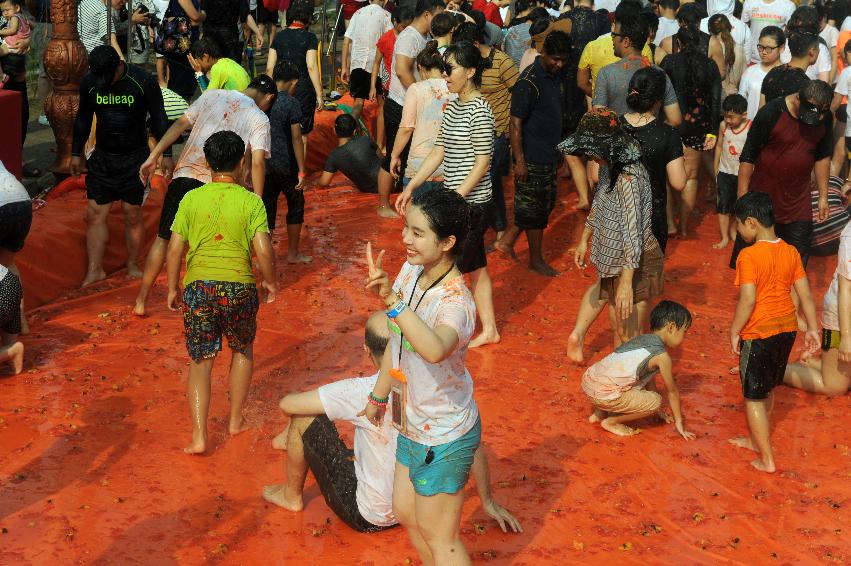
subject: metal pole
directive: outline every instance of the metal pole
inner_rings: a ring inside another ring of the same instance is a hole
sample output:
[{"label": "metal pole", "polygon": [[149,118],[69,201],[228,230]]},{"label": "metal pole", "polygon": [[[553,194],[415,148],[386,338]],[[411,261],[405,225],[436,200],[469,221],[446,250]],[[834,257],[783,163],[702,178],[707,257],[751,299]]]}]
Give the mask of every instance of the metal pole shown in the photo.
[{"label": "metal pole", "polygon": [[[133,12],[133,0],[127,0],[126,4],[128,12],[127,44],[126,49],[126,60],[129,62],[131,58],[133,34],[134,28],[132,20]],[[142,48],[147,47],[143,45]]]},{"label": "metal pole", "polygon": [[107,21],[106,36],[104,40],[106,45],[110,45],[111,36],[113,32],[112,27],[112,5],[111,0],[107,0],[106,4],[107,10],[106,12],[107,16]]},{"label": "metal pole", "polygon": [[[322,6],[321,23],[322,33],[322,37],[327,39],[328,35],[327,6],[328,0],[323,0]],[[321,64],[320,67],[320,84],[324,89],[324,84],[323,79],[321,75]],[[332,60],[332,78],[334,70]],[[321,60],[321,49],[319,53],[319,57]]]}]

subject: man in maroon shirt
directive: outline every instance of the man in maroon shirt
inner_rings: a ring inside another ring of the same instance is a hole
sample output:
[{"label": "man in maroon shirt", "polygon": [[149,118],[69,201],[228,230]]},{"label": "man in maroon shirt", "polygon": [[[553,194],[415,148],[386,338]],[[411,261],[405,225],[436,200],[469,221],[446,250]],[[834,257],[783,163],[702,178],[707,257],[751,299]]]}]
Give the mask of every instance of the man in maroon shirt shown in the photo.
[{"label": "man in maroon shirt", "polygon": [[[776,218],[776,232],[779,237],[797,249],[805,267],[808,259],[813,226],[813,214],[811,202],[811,178],[813,171],[819,195],[818,204],[818,218],[821,223],[828,215],[827,197],[830,159],[832,151],[832,118],[829,109],[833,94],[830,86],[821,80],[807,82],[798,93],[775,99],[766,104],[756,115],[741,154],[738,181],[738,197],[750,191],[767,192],[771,196]],[[738,237],[731,262],[733,268],[739,252],[745,245]]]}]

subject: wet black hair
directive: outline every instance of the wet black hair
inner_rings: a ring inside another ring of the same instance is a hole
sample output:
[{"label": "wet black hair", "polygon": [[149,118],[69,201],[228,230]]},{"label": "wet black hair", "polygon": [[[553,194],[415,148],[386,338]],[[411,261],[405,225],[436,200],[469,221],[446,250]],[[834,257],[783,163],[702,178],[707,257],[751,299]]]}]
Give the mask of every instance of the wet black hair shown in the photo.
[{"label": "wet black hair", "polygon": [[685,88],[691,92],[707,92],[711,89],[710,78],[706,62],[710,59],[701,51],[701,31],[695,26],[686,25],[681,27],[674,36],[680,48],[680,52],[686,59],[689,71],[685,77]]},{"label": "wet black hair", "polygon": [[109,45],[99,45],[91,51],[88,58],[89,69],[95,83],[98,88],[104,88],[112,84],[115,75],[121,61],[116,51]]},{"label": "wet black hair", "polygon": [[753,218],[762,226],[766,228],[774,226],[775,222],[775,218],[771,198],[767,193],[754,191],[750,191],[738,199],[734,206],[734,214],[739,221],[743,222],[748,218]]},{"label": "wet black hair", "polygon": [[659,18],[651,9],[646,9],[641,12],[640,16],[643,23],[647,28],[648,34],[648,41],[650,36],[655,34],[658,30],[659,22]]},{"label": "wet black hair", "polygon": [[445,11],[439,13],[432,18],[430,30],[432,37],[442,37],[450,34],[457,24],[454,14]]},{"label": "wet black hair", "polygon": [[423,50],[416,56],[416,64],[427,70],[438,69],[443,70],[444,64],[443,55],[439,52],[437,42],[436,40],[429,40]]},{"label": "wet black hair", "polygon": [[384,353],[389,340],[389,335],[380,335],[374,331],[368,321],[365,326],[364,337],[364,341],[372,356],[380,361]]},{"label": "wet black hair", "polygon": [[680,0],[660,0],[658,4],[660,8],[677,10],[680,6]]},{"label": "wet black hair", "polygon": [[454,190],[431,190],[414,195],[412,205],[419,208],[427,220],[431,229],[437,236],[439,240],[444,240],[453,235],[456,241],[450,252],[451,257],[458,258],[464,251],[471,226],[471,212],[469,204]]},{"label": "wet black hair", "polygon": [[650,324],[652,331],[660,330],[670,323],[673,323],[677,329],[687,328],[691,326],[693,318],[690,312],[682,305],[676,302],[668,300],[663,300],[650,312]]},{"label": "wet black hair", "polygon": [[204,144],[203,148],[205,157],[210,167],[213,172],[228,172],[233,171],[245,154],[245,143],[239,135],[232,131],[226,130],[222,130],[211,135]]},{"label": "wet black hair", "polygon": [[760,33],[759,38],[770,37],[776,41],[778,46],[783,46],[786,42],[787,38],[785,33],[780,27],[776,26],[766,26]]},{"label": "wet black hair", "polygon": [[550,16],[546,9],[542,7],[536,7],[530,11],[527,17],[527,21],[532,22],[545,18],[549,18]]},{"label": "wet black hair", "polygon": [[830,105],[833,98],[833,92],[830,86],[825,82],[821,80],[812,80],[803,85],[799,92],[800,99],[814,105],[819,108],[824,108]]},{"label": "wet black hair", "polygon": [[418,17],[422,15],[427,12],[434,13],[437,8],[445,9],[445,2],[442,0],[417,0],[416,5],[414,12],[415,17]]},{"label": "wet black hair", "polygon": [[797,32],[789,34],[788,39],[790,53],[794,57],[804,57],[810,49],[818,49],[818,35],[807,32]]},{"label": "wet black hair", "polygon": [[300,78],[300,73],[298,68],[293,62],[288,59],[279,59],[276,63],[273,73],[273,80],[276,82],[280,81],[283,82]]},{"label": "wet black hair", "polygon": [[652,66],[638,69],[630,79],[626,101],[629,108],[634,111],[643,113],[651,110],[655,104],[663,100],[665,95],[666,85],[666,75],[664,71],[657,67]]},{"label": "wet black hair", "polygon": [[469,22],[465,22],[458,26],[452,33],[452,43],[458,43],[462,41],[465,41],[473,43],[483,43],[483,32],[475,23]]},{"label": "wet black hair", "polygon": [[338,116],[335,121],[334,129],[335,133],[338,138],[352,137],[357,128],[357,122],[353,116],[344,113]]},{"label": "wet black hair", "polygon": [[696,28],[698,27],[701,19],[701,13],[696,3],[690,3],[688,4],[681,5],[677,13],[677,19],[681,26],[692,26]]},{"label": "wet black hair", "polygon": [[557,57],[567,57],[570,55],[572,48],[572,42],[569,34],[565,32],[556,30],[548,34],[545,39],[543,45],[543,52],[550,56]]},{"label": "wet black hair", "polygon": [[623,16],[619,19],[615,19],[620,28],[620,34],[624,37],[629,39],[633,49],[641,53],[647,41],[649,34],[647,27],[643,22],[640,13],[634,14],[630,13]]},{"label": "wet black hair", "polygon": [[811,6],[798,6],[790,17],[786,27],[789,32],[809,32],[817,35],[820,31],[820,19],[817,10]]},{"label": "wet black hair", "polygon": [[743,96],[739,94],[731,94],[725,98],[722,104],[722,112],[733,112],[739,114],[743,114],[747,112],[747,99]]},{"label": "wet black hair", "polygon": [[296,22],[302,23],[306,26],[310,24],[313,18],[314,6],[312,0],[294,0],[286,12],[287,20],[289,24]]},{"label": "wet black hair", "polygon": [[833,0],[828,8],[828,18],[834,20],[837,28],[841,26],[845,19],[849,14],[849,4],[844,0]]},{"label": "wet black hair", "polygon": [[517,14],[524,12],[530,8],[532,4],[530,0],[515,0],[514,7],[514,13]]},{"label": "wet black hair", "polygon": [[191,48],[192,56],[197,59],[207,55],[214,59],[220,59],[223,55],[223,50],[219,41],[210,36],[205,36],[194,42]]},{"label": "wet black hair", "polygon": [[532,22],[529,28],[529,35],[532,36],[542,33],[549,27],[552,21],[549,15],[545,16],[547,17],[537,19]]},{"label": "wet black hair", "polygon": [[395,24],[413,20],[414,14],[412,8],[408,6],[396,6],[392,13],[391,18],[392,22]]},{"label": "wet black hair", "polygon": [[622,23],[625,19],[629,19],[633,18],[638,19],[643,5],[637,0],[622,0],[615,9],[613,19],[614,22]]},{"label": "wet black hair", "polygon": [[454,58],[457,64],[465,68],[476,70],[471,80],[478,88],[481,84],[481,80],[483,71],[490,66],[489,60],[484,58],[474,44],[468,41],[463,41],[453,44],[448,47],[444,53],[444,60],[447,61],[450,56]]}]

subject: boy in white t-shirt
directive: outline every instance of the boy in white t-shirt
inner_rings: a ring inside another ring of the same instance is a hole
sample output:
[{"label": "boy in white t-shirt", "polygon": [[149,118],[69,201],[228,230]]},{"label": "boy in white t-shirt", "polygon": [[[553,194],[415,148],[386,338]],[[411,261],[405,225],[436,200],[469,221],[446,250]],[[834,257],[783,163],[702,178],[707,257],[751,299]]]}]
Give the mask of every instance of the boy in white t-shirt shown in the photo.
[{"label": "boy in white t-shirt", "polygon": [[[784,27],[796,8],[795,4],[789,0],[745,0],[741,16],[741,20],[750,26],[752,37],[760,37],[761,31],[768,26]],[[751,62],[756,63],[761,61],[754,42],[750,55]]]},{"label": "boy in white t-shirt", "polygon": [[[389,418],[384,419],[378,428],[359,414],[363,408],[363,401],[372,391],[378,377],[377,373],[368,377],[344,379],[307,392],[289,394],[280,401],[280,408],[292,418],[287,428],[272,441],[273,447],[287,451],[287,483],[265,486],[262,497],[269,502],[295,512],[303,510],[303,490],[308,468],[313,472],[327,504],[347,525],[360,532],[375,532],[398,525],[392,506],[397,431]],[[475,455],[472,470],[485,512],[497,521],[503,531],[522,532],[519,522],[511,513],[491,498],[487,458],[480,446]],[[379,367],[390,336],[386,313],[373,313],[366,323],[364,349],[375,367]],[[354,450],[349,450],[339,437],[333,420],[344,420],[354,424]]]},{"label": "boy in white t-shirt", "polygon": [[375,57],[375,44],[381,36],[393,27],[391,21],[390,13],[384,9],[385,0],[370,0],[369,5],[356,11],[346,29],[341,58],[342,76],[343,82],[348,83],[354,102],[352,115],[356,120],[360,117],[365,100],[369,97],[371,86],[371,73]]},{"label": "boy in white t-shirt", "polygon": [[772,26],[764,27],[758,39],[755,43],[755,47],[759,54],[761,60],[759,64],[749,66],[742,75],[739,85],[739,94],[745,97],[747,101],[747,116],[750,121],[754,118],[760,106],[761,89],[764,78],[770,70],[780,64],[780,55],[786,43],[785,33],[778,27]]},{"label": "boy in white t-shirt", "polygon": [[713,245],[713,249],[724,249],[735,236],[736,231],[732,216],[737,195],[739,159],[752,123],[747,116],[747,101],[742,95],[734,94],[725,98],[722,105],[723,119],[720,128],[714,156],[714,170],[717,190],[716,201],[716,211],[718,215],[721,240]]}]

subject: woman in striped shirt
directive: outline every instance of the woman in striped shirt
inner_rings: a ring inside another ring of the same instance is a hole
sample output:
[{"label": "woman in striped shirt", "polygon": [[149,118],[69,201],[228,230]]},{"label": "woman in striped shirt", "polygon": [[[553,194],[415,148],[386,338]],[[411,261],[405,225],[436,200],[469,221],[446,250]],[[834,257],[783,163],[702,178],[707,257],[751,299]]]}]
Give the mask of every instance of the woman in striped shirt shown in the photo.
[{"label": "woman in striped shirt", "polygon": [[482,332],[470,344],[470,348],[499,342],[500,338],[496,325],[493,303],[493,285],[486,268],[487,263],[484,242],[484,232],[491,223],[494,207],[490,171],[495,125],[492,111],[480,91],[482,73],[488,63],[474,45],[466,40],[450,45],[444,55],[444,75],[450,92],[458,94],[458,98],[447,106],[434,147],[396,202],[397,211],[402,215],[414,192],[427,180],[442,163],[444,171],[443,188],[459,192],[471,206],[473,219],[470,233],[458,265],[462,273],[471,273],[473,293],[478,314],[482,324]]}]

